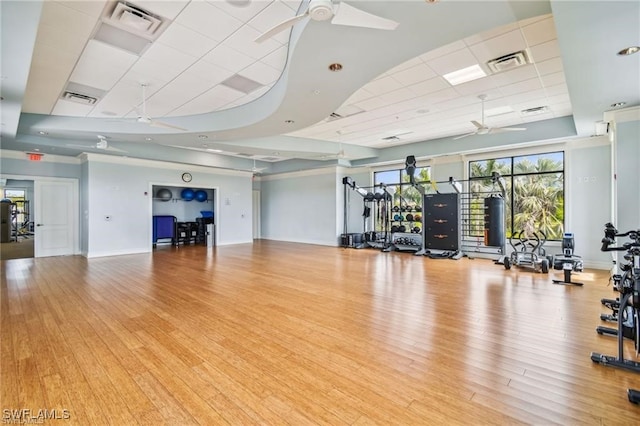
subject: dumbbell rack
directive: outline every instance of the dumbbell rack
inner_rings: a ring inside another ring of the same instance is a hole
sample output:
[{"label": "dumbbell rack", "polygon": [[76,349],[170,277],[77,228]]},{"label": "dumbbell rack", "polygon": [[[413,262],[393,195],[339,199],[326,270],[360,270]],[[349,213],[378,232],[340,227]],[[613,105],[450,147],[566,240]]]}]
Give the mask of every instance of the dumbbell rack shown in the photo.
[{"label": "dumbbell rack", "polygon": [[[391,214],[391,223],[396,225],[392,227],[391,243],[396,250],[401,251],[418,251],[422,246],[422,219],[418,220],[412,219],[417,215],[422,215],[422,210],[420,206],[406,206],[394,206],[398,210],[393,210]],[[394,231],[395,227],[404,226],[405,223],[409,225],[408,232],[404,229],[400,231]],[[412,231],[415,226],[420,227],[420,232],[416,233]],[[411,220],[406,220],[408,215]]]},{"label": "dumbbell rack", "polygon": [[417,251],[421,249],[422,245],[422,233],[404,233],[398,232],[393,234],[392,235],[392,243],[395,248],[400,251]]}]

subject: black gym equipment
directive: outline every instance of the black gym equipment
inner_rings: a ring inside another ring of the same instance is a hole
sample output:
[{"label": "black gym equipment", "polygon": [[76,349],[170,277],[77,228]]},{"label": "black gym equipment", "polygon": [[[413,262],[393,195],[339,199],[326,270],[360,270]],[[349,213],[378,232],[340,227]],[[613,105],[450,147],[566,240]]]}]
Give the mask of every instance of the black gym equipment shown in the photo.
[{"label": "black gym equipment", "polygon": [[551,281],[555,284],[582,286],[584,283],[572,281],[571,277],[572,271],[581,272],[583,269],[583,261],[581,257],[574,254],[575,241],[572,233],[564,233],[562,241],[562,254],[556,255],[552,257],[552,264],[554,269],[564,271],[564,279],[560,280],[555,279]]},{"label": "black gym equipment", "polygon": [[[622,296],[620,300],[618,320],[618,331],[617,335],[618,349],[617,357],[591,352],[591,360],[596,363],[640,373],[640,362],[625,359],[624,352],[625,327],[629,328],[630,324],[634,330],[633,337],[637,357],[640,347],[640,319],[638,313],[640,309],[640,230],[634,230],[623,233],[619,233],[612,224],[608,223],[605,227],[605,236],[602,240],[601,251],[627,251],[627,256],[631,261],[631,268],[625,272],[627,279],[623,277],[620,290]],[[617,247],[611,247],[617,237],[629,237],[632,241]],[[637,402],[638,392],[630,389],[628,394],[630,402]],[[625,316],[627,321],[633,320],[633,324],[629,323],[625,325]],[[630,317],[623,313],[632,312]]]}]

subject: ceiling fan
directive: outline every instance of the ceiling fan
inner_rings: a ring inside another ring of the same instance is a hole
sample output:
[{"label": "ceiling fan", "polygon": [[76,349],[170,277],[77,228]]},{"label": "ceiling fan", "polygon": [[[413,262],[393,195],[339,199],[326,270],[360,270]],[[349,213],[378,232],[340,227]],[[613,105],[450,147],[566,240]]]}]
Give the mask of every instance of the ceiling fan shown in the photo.
[{"label": "ceiling fan", "polygon": [[348,4],[344,2],[335,3],[331,0],[310,0],[308,7],[304,13],[293,17],[282,22],[273,27],[255,39],[256,42],[260,43],[272,37],[278,33],[293,26],[298,22],[308,17],[316,21],[323,21],[331,19],[332,24],[387,30],[395,30],[399,24],[395,21],[371,14]]},{"label": "ceiling fan", "polygon": [[470,122],[476,127],[475,131],[452,138],[455,140],[474,135],[479,135],[492,134],[511,131],[523,131],[527,128],[515,127],[490,127],[485,124],[485,120],[484,103],[487,97],[486,95],[482,94],[477,97],[481,100],[482,110],[482,120],[480,123],[474,120]]},{"label": "ceiling fan", "polygon": [[268,168],[266,167],[264,167],[260,168],[256,166],[256,161],[257,160],[253,159],[253,166],[250,171],[255,174],[259,174],[264,170]]},{"label": "ceiling fan", "polygon": [[110,146],[107,141],[107,137],[102,135],[97,135],[98,141],[93,145],[71,144],[65,144],[66,146],[71,147],[86,149],[92,149],[108,151],[117,152],[127,153],[127,151]]},{"label": "ceiling fan", "polygon": [[136,119],[137,122],[147,124],[153,127],[157,127],[185,131],[187,131],[187,129],[174,125],[152,119],[146,112],[146,90],[147,84],[143,83],[141,84],[142,90],[142,109],[140,110],[136,109],[138,115]]}]

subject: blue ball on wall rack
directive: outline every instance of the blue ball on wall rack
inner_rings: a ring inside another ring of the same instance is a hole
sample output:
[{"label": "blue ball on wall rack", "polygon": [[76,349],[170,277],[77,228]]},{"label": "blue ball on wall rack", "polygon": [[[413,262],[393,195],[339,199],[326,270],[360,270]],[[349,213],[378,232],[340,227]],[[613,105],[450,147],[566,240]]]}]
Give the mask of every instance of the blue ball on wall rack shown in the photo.
[{"label": "blue ball on wall rack", "polygon": [[196,191],[195,192],[195,199],[200,202],[204,202],[207,201],[208,196],[206,191],[204,190],[198,190]]},{"label": "blue ball on wall rack", "polygon": [[194,190],[189,188],[186,188],[181,191],[181,198],[185,201],[191,201],[193,200],[195,196],[195,192]]}]

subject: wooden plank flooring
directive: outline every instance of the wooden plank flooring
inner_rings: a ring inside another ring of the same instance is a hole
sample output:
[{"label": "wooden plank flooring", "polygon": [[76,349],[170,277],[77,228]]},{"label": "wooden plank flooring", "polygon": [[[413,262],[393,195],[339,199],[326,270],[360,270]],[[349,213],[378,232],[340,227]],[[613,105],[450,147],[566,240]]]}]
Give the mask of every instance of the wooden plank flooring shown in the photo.
[{"label": "wooden plank flooring", "polygon": [[[6,423],[9,410],[42,410],[70,416],[60,424],[195,424],[354,425],[377,424],[640,424],[640,408],[626,401],[626,387],[640,388],[640,375],[593,364],[589,357],[591,350],[615,355],[616,339],[596,334],[602,297],[614,297],[606,271],[587,271],[577,276],[585,287],[553,286],[550,276],[514,269],[508,271],[486,259],[436,260],[406,254],[262,241],[256,243],[210,249],[200,246],[161,248],[150,254],[88,259],[79,256],[1,261],[1,408]],[[630,341],[626,352],[634,356]],[[550,274],[561,279],[561,270]]]}]

